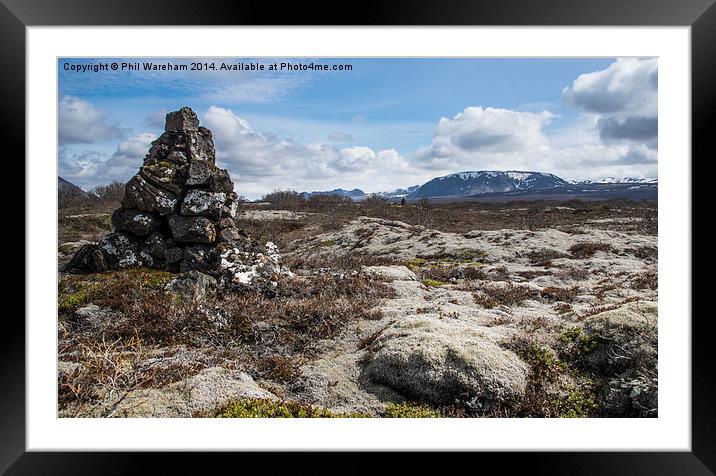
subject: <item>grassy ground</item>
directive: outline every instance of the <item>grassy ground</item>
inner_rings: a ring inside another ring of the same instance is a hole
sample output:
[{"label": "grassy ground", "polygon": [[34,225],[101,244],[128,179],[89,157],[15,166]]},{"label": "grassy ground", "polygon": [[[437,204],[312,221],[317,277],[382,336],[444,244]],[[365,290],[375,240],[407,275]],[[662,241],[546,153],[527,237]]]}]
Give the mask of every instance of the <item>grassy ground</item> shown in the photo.
[{"label": "grassy ground", "polygon": [[[509,248],[512,232],[555,229],[586,239],[560,251],[546,245],[519,256],[519,264],[498,262],[491,254],[475,251],[468,255],[444,253],[398,258],[389,254],[372,254],[357,248],[349,253],[330,252],[343,246],[333,237],[317,238],[308,254],[291,252],[283,260],[298,276],[279,283],[277,295],[255,293],[235,294],[222,291],[201,303],[183,302],[162,288],[174,275],[156,270],[134,269],[102,274],[59,275],[58,304],[59,407],[65,416],[80,416],[108,401],[115,401],[138,389],[155,388],[182,381],[212,366],[244,371],[278,394],[299,384],[304,367],[320,357],[328,360],[325,342],[351,334],[350,345],[360,350],[367,349],[389,323],[380,304],[396,297],[390,283],[358,273],[362,265],[404,265],[414,272],[426,292],[415,313],[432,313],[434,308],[449,307],[461,292],[472,298],[469,307],[493,318],[491,325],[511,325],[524,312],[521,327],[563,332],[562,327],[553,325],[554,317],[577,324],[590,316],[635,300],[635,293],[653,293],[657,288],[656,247],[637,244],[619,248],[606,241],[589,240],[588,230],[608,230],[653,238],[657,234],[656,203],[594,202],[487,204],[473,203],[396,205],[378,199],[363,203],[323,199],[300,203],[244,204],[237,224],[260,241],[274,241],[282,251],[305,245],[318,235],[338,231],[360,216],[399,221],[420,229],[461,235],[482,231],[502,233],[479,238],[486,245]],[[539,338],[513,341],[514,350],[531,367],[527,398],[508,408],[497,408],[491,416],[586,416],[594,413],[596,391],[590,380],[578,372],[576,354],[545,348]],[[59,244],[81,240],[96,241],[111,230],[110,215],[116,203],[59,209]],[[208,416],[241,417],[263,416],[296,417],[365,416],[358,412],[337,412],[288,398],[278,403],[253,399],[239,400]],[[380,411],[379,416],[394,417],[475,416],[455,405],[436,408],[417,402],[395,401]],[[638,272],[610,271],[608,261],[627,258],[650,264]],[[584,263],[603,256],[604,266],[598,273]],[[373,230],[357,230],[358,239],[370,240]],[[568,334],[564,339],[573,349],[580,336]],[[358,329],[365,322],[376,322],[374,330]],[[77,312],[91,304],[98,307],[93,313]],[[545,279],[568,283],[535,285]],[[112,406],[98,416],[112,416]],[[524,302],[539,303],[525,310]],[[439,311],[445,317],[454,317],[451,312]]]}]

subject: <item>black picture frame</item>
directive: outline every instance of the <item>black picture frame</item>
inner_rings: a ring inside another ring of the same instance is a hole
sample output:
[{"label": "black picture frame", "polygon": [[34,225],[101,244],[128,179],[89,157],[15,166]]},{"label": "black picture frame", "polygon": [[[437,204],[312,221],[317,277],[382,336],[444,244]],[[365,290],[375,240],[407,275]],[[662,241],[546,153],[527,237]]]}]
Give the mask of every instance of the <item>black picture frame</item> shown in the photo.
[{"label": "black picture frame", "polygon": [[[132,25],[543,25],[602,26],[691,26],[692,107],[692,158],[707,159],[707,151],[713,155],[713,134],[716,76],[716,7],[713,0],[540,0],[364,1],[354,7],[326,2],[293,2],[278,6],[271,2],[256,0],[154,0],[150,3],[139,0],[0,0],[0,92],[3,110],[0,121],[6,160],[15,157],[16,177],[26,177],[17,157],[25,157],[25,28],[29,26]],[[716,470],[716,401],[714,387],[716,372],[709,312],[692,318],[692,452],[621,452],[517,453],[513,454],[485,453],[469,456],[487,470],[493,463],[514,468],[515,463],[529,468],[529,474],[713,474]],[[195,455],[171,453],[61,453],[25,452],[25,326],[17,314],[6,308],[0,357],[0,470],[12,474],[120,474],[146,471],[151,463],[161,463],[163,474],[175,469],[186,473]],[[303,455],[291,455],[289,465],[313,472],[335,472],[330,460]],[[375,468],[371,458],[354,453],[336,474],[372,472]],[[221,454],[209,458],[198,456],[203,464],[238,464],[235,455]],[[407,472],[409,466],[426,464],[427,456],[416,454],[400,462]],[[277,472],[276,459],[271,458],[270,475]],[[692,316],[668,316],[687,320]]]}]

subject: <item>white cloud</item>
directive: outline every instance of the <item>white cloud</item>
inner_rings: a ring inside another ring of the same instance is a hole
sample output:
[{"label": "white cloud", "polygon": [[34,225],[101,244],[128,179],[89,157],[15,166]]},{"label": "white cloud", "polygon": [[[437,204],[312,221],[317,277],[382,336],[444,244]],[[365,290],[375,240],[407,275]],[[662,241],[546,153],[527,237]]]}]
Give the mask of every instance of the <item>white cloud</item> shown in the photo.
[{"label": "white cloud", "polygon": [[455,147],[464,151],[488,151],[501,152],[521,150],[546,144],[547,140],[542,133],[542,128],[553,116],[550,112],[544,111],[540,113],[522,112],[496,108],[468,107],[462,112],[457,114],[453,119],[441,118],[436,129],[433,147],[438,149]]},{"label": "white cloud", "polygon": [[579,123],[575,129],[559,131],[555,141],[543,130],[554,116],[548,111],[537,113],[492,108],[468,107],[451,119],[442,118],[436,125],[432,144],[404,156],[394,149],[376,151],[369,147],[359,145],[341,148],[325,143],[300,144],[278,135],[255,132],[247,121],[225,108],[210,106],[202,121],[214,133],[218,159],[223,166],[228,168],[237,182],[238,192],[254,198],[275,189],[314,190],[357,187],[367,191],[385,191],[422,183],[435,176],[466,170],[495,169],[518,169],[550,172],[570,178],[597,178],[620,174],[640,177],[656,175],[656,151],[642,144],[606,143],[600,139],[597,122],[593,117]]},{"label": "white cloud", "polygon": [[116,151],[106,163],[103,171],[108,180],[120,180],[131,177],[140,167],[151,145],[151,142],[157,138],[154,134],[146,132],[131,135],[118,144]]},{"label": "white cloud", "polygon": [[547,111],[536,113],[494,108],[468,107],[450,119],[442,117],[436,127],[434,137],[431,145],[418,151],[416,155],[417,165],[434,170],[450,170],[494,168],[515,168],[525,166],[530,156],[547,149],[549,142],[542,129],[554,116]]},{"label": "white cloud", "polygon": [[94,150],[75,151],[71,146],[61,147],[59,151],[59,175],[81,187],[87,189],[99,185],[104,185],[116,180],[125,182],[137,172],[155,136],[150,133],[144,132],[129,136],[119,143],[114,153],[110,155]]},{"label": "white cloud", "polygon": [[77,97],[65,95],[58,104],[59,117],[58,136],[60,145],[75,143],[91,143],[102,140],[117,137],[119,129],[107,123],[107,113],[92,104]]},{"label": "white cloud", "polygon": [[600,136],[603,141],[613,143],[622,143],[643,144],[653,148],[657,147],[658,117],[658,64],[656,59],[623,58],[617,60],[606,69],[581,75],[568,87],[564,88],[563,95],[565,102],[588,114],[594,115]]},{"label": "white cloud", "polygon": [[362,188],[366,191],[378,191],[396,188],[412,178],[408,161],[393,149],[375,151],[369,147],[359,146],[340,148],[324,143],[301,144],[273,134],[260,133],[253,130],[247,121],[225,108],[211,106],[204,115],[203,124],[212,130],[217,150],[217,159],[237,178],[239,193],[252,197],[257,197],[274,189],[317,190],[350,186]]},{"label": "white cloud", "polygon": [[[226,107],[210,106],[204,115],[201,123],[213,131],[219,165],[228,169],[236,183],[238,193],[254,199],[275,189],[316,190],[357,187],[367,192],[386,191],[423,183],[436,176],[462,171],[488,169],[504,170],[517,169],[550,172],[568,178],[593,179],[611,176],[656,177],[657,171],[656,131],[657,122],[656,99],[657,91],[656,60],[621,59],[604,70],[581,75],[563,91],[564,101],[580,110],[579,117],[558,129],[547,127],[556,116],[545,110],[539,112],[471,106],[451,118],[442,118],[435,124],[432,141],[427,140],[424,147],[402,154],[392,148],[377,150],[362,143],[340,148],[341,143],[354,138],[346,132],[333,132],[324,140],[304,144],[273,132],[257,132],[247,120]],[[146,132],[125,137],[112,155],[88,151],[78,152],[71,146],[61,149],[60,170],[64,177],[82,186],[103,184],[115,179],[125,181],[138,169],[154,135]],[[63,100],[72,118],[95,117],[91,124],[106,124],[104,114],[85,101],[67,96]],[[80,120],[66,122],[76,127],[65,131],[63,136],[89,141],[89,136],[79,137]],[[95,137],[102,135],[101,128],[87,135]],[[274,129],[275,121],[261,125]],[[153,122],[158,123],[161,114],[156,113]],[[360,115],[355,118],[359,122],[365,119]]]},{"label": "white cloud", "polygon": [[657,111],[658,65],[656,59],[621,58],[617,60],[606,69],[581,75],[570,86],[563,89],[563,96],[567,103],[587,112],[602,114],[613,114],[642,115],[651,117],[655,116]]}]

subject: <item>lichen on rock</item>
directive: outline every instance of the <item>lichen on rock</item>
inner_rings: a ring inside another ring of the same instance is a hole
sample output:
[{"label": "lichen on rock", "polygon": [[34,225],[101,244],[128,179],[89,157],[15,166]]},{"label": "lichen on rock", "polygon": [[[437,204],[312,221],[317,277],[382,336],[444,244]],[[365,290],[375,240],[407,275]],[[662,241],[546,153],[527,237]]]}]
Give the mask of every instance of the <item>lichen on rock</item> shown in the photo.
[{"label": "lichen on rock", "polygon": [[466,401],[482,410],[487,410],[503,402],[518,398],[524,394],[527,383],[528,367],[516,354],[499,346],[491,335],[489,328],[470,326],[455,320],[444,322],[434,319],[416,317],[407,321],[399,322],[384,332],[371,346],[372,356],[365,370],[371,380],[394,389],[410,398],[440,405]]}]

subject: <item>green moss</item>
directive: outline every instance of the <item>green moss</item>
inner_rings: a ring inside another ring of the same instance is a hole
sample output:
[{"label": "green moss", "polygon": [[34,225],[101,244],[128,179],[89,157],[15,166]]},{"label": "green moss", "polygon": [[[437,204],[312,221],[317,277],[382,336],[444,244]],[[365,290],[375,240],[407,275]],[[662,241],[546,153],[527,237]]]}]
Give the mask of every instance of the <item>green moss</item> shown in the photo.
[{"label": "green moss", "polygon": [[384,416],[387,418],[440,418],[440,413],[439,411],[428,406],[405,402],[406,403],[394,404],[389,404],[386,408]]},{"label": "green moss", "polygon": [[61,295],[58,304],[58,309],[61,314],[69,313],[73,312],[83,305],[87,303],[88,299],[87,293],[82,290],[76,292],[64,295]]},{"label": "green moss", "polygon": [[58,310],[60,314],[70,314],[86,304],[93,303],[102,307],[119,308],[130,296],[139,297],[143,296],[149,291],[162,289],[175,275],[168,272],[144,268],[133,268],[124,270],[102,274],[95,274],[63,276],[60,280],[58,294]]},{"label": "green moss", "polygon": [[574,357],[575,356],[581,354],[588,354],[596,350],[599,344],[599,338],[595,335],[585,333],[581,327],[575,327],[570,328],[561,334],[559,338],[560,342],[566,345],[565,353]]},{"label": "green moss", "polygon": [[451,255],[428,257],[416,257],[407,262],[407,266],[412,269],[446,267],[461,265],[472,266],[483,266],[479,259],[483,258],[486,254],[482,252],[476,252],[474,253],[466,253],[458,255]]},{"label": "green moss", "polygon": [[175,274],[165,271],[146,268],[132,268],[126,271],[130,278],[136,280],[137,284],[141,287],[153,289],[163,288],[166,284],[176,276]]},{"label": "green moss", "polygon": [[537,416],[567,418],[582,418],[589,417],[595,413],[597,408],[593,382],[584,376],[567,362],[560,360],[557,355],[548,348],[535,345],[531,345],[521,350],[519,354],[530,367],[527,389],[523,404],[523,412],[528,416]]},{"label": "green moss", "polygon": [[589,418],[598,408],[594,394],[592,380],[585,379],[578,384],[566,386],[566,396],[562,398],[558,398],[554,400],[558,417],[563,418]]},{"label": "green moss", "polygon": [[423,266],[427,261],[426,259],[422,258],[412,258],[407,264],[408,267],[412,269],[419,268]]},{"label": "green moss", "polygon": [[425,279],[421,282],[425,285],[431,287],[437,287],[447,285],[450,283],[444,281],[432,279]]},{"label": "green moss", "polygon": [[334,246],[337,244],[336,240],[332,239],[330,240],[325,240],[320,242],[320,245],[325,247],[329,247]]},{"label": "green moss", "polygon": [[370,415],[357,413],[341,414],[334,413],[324,408],[314,407],[293,402],[284,402],[265,399],[247,399],[239,400],[229,405],[216,416],[222,418],[364,418]]}]

